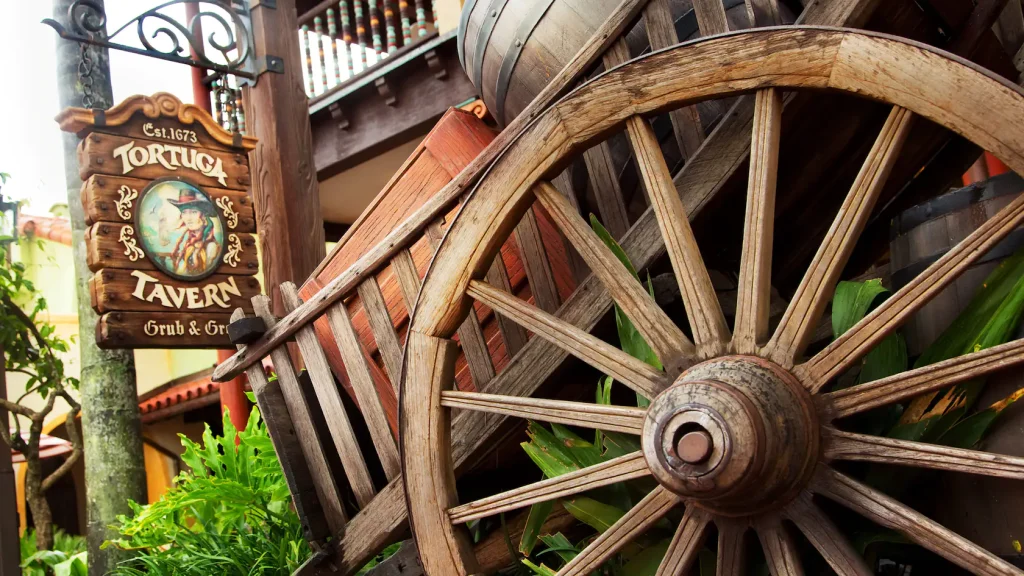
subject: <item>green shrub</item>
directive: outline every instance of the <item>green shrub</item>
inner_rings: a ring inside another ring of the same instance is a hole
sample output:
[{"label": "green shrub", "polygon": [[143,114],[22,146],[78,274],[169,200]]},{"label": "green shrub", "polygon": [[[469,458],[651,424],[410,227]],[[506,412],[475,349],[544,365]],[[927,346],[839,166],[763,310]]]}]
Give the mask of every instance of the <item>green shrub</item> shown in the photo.
[{"label": "green shrub", "polygon": [[83,536],[69,535],[59,529],[54,531],[54,541],[51,550],[37,550],[35,530],[29,529],[20,537],[20,552],[22,576],[87,576],[86,547],[86,542]]},{"label": "green shrub", "polygon": [[245,430],[237,434],[241,444],[235,445],[236,430],[226,412],[224,416],[224,436],[214,437],[207,425],[201,445],[181,435],[185,451],[182,459],[192,469],[175,478],[175,486],[157,502],[144,506],[132,502],[133,516],[120,516],[118,527],[121,537],[104,544],[139,552],[136,557],[120,566],[113,574],[121,576],[132,576],[141,574],[186,576],[229,575],[289,575],[311,554],[299,519],[291,507],[290,494],[266,427],[254,407]]}]

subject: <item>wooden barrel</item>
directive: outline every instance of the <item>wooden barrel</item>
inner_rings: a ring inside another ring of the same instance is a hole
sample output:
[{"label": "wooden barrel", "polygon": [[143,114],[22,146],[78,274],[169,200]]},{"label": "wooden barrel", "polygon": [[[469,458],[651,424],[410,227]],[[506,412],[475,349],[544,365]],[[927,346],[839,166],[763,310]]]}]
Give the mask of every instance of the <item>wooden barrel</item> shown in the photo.
[{"label": "wooden barrel", "polygon": [[[890,248],[893,290],[901,288],[1014,199],[1024,188],[1024,180],[1015,174],[1009,173],[940,196],[905,211],[892,222]],[[945,330],[970,300],[983,281],[999,262],[1024,244],[1024,228],[1012,233],[994,248],[975,262],[973,266],[911,318],[903,328],[911,357],[918,355]]]},{"label": "wooden barrel", "polygon": [[[458,47],[463,68],[478,90],[491,113],[500,124],[505,125],[517,116],[571,59],[617,7],[622,0],[467,0],[463,8],[458,33]],[[679,38],[685,40],[698,35],[691,0],[670,0]],[[732,29],[749,27],[744,0],[724,0]]]},{"label": "wooden barrel", "polygon": [[[891,256],[893,288],[897,290],[1015,198],[1024,188],[1024,180],[1012,172],[951,192],[906,211],[892,223]],[[1015,563],[1021,560],[1013,541],[1024,541],[1024,485],[1013,480],[944,472],[934,474],[936,491],[935,509],[930,515],[942,524],[983,547]],[[903,329],[911,356],[916,356],[942,333],[967,305],[989,273],[1002,261],[1024,245],[1024,228],[1014,231],[976,262],[967,272],[914,315]],[[1000,454],[1024,456],[1024,403],[1017,403],[1006,410],[991,429],[979,449]],[[976,409],[982,409],[1024,387],[1024,381],[1018,368],[1013,367],[990,375],[986,380],[986,386],[976,403]]]}]

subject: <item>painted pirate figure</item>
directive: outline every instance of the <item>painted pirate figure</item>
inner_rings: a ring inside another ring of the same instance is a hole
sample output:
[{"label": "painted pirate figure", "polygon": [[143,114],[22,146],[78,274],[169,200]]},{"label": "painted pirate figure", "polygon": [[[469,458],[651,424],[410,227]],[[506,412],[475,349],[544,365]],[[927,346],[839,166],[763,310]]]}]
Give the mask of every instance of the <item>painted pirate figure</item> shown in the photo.
[{"label": "painted pirate figure", "polygon": [[194,190],[181,189],[178,200],[169,199],[166,201],[180,210],[180,227],[185,229],[175,245],[170,258],[172,271],[182,276],[199,276],[205,274],[211,267],[216,266],[215,262],[220,252],[220,246],[216,237],[214,218],[216,214],[214,205],[204,196],[197,196]]}]

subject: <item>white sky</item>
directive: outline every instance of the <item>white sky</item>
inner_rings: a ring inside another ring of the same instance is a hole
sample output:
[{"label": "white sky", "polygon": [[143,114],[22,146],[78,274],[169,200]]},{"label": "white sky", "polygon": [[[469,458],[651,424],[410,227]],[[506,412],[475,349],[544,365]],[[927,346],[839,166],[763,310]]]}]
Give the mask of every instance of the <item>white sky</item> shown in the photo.
[{"label": "white sky", "polygon": [[[0,0],[0,114],[0,172],[8,172],[13,177],[3,189],[4,197],[30,201],[24,212],[45,215],[53,205],[67,203],[60,132],[53,118],[59,111],[56,87],[55,32],[39,22],[53,13],[50,0]],[[133,94],[152,94],[160,91],[171,92],[185,102],[192,102],[190,67],[183,65],[111,50],[111,71],[115,103]],[[108,31],[112,31],[130,18],[160,2],[156,0],[106,0]],[[137,45],[133,26],[116,39],[123,43]],[[177,5],[165,13],[183,20],[184,8]]]}]

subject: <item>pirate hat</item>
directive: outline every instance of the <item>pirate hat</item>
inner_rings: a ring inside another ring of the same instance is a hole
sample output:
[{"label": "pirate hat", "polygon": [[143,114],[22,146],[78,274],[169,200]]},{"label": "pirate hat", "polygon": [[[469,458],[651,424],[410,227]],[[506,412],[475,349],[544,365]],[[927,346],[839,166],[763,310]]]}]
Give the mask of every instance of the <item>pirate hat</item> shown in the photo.
[{"label": "pirate hat", "polygon": [[180,189],[178,200],[171,199],[167,199],[168,202],[176,207],[180,210],[190,209],[194,209],[199,211],[206,215],[211,216],[216,214],[214,207],[208,198],[204,195],[197,194],[197,191],[193,188],[188,188],[184,189]]}]

